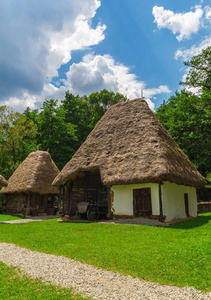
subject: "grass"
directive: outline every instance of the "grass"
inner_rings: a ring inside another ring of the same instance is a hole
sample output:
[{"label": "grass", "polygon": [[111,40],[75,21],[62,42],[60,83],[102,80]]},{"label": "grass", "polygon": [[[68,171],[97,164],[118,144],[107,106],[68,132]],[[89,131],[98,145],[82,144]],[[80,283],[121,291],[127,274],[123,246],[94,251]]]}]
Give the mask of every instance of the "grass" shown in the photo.
[{"label": "grass", "polygon": [[78,300],[91,299],[89,298],[84,298],[78,294],[74,294],[71,288],[63,288],[49,284],[44,284],[38,279],[33,279],[25,274],[21,273],[19,269],[15,267],[9,267],[4,264],[0,262],[0,299],[3,300],[9,300],[7,299],[17,300],[21,299],[26,300],[36,300],[40,299],[41,300],[45,299],[54,300],[59,299]]},{"label": "grass", "polygon": [[119,272],[122,274],[142,278],[149,281],[179,286],[192,286],[205,292],[211,291],[211,213],[201,215],[195,219],[173,225],[169,227],[160,227],[125,225],[90,223],[60,223],[56,220],[48,220],[41,222],[33,222],[25,224],[5,224],[1,226],[0,235],[0,241],[14,244],[34,250],[64,256],[105,269]]},{"label": "grass", "polygon": [[0,214],[0,222],[8,221],[12,220],[16,220],[26,218],[23,216],[12,215]]}]

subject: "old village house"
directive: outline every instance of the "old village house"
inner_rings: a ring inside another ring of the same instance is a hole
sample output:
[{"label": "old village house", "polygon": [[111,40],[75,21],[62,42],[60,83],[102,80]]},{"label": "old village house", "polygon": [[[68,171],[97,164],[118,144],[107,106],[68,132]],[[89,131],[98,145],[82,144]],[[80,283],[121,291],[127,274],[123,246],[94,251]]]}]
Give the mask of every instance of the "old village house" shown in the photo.
[{"label": "old village house", "polygon": [[160,219],[164,221],[197,216],[197,204],[196,187],[204,186],[206,182],[201,175],[158,120],[143,99],[136,99],[130,101],[119,103],[110,107],[69,162],[65,166],[53,182],[53,185],[59,187],[63,197],[63,201],[60,205],[61,214],[74,214],[77,208],[77,204],[81,202],[106,202],[108,207],[108,217],[137,217],[141,216]]},{"label": "old village house", "polygon": [[37,151],[29,154],[27,158],[23,161],[10,178],[9,178],[7,186],[2,188],[1,193],[5,195],[6,201],[6,213],[11,214],[37,215],[42,214],[51,214],[55,213],[54,203],[55,201],[55,197],[59,194],[59,190],[51,185],[52,182],[58,174],[59,170],[53,161],[50,154],[45,151]]}]

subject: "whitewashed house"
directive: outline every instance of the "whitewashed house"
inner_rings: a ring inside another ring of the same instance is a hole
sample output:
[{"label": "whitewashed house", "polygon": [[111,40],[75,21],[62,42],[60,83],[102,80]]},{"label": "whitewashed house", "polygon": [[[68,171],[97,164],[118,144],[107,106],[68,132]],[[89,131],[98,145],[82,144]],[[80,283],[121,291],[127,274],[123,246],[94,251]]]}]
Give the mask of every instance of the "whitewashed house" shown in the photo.
[{"label": "whitewashed house", "polygon": [[140,217],[157,218],[166,222],[176,219],[180,219],[197,216],[197,204],[196,187],[200,187],[206,184],[204,179],[155,116],[143,99],[136,99],[111,106],[72,158],[54,180],[53,185],[59,187],[62,195],[63,203],[60,203],[62,214],[74,214],[77,208],[77,202],[107,202],[108,208],[108,217]]}]

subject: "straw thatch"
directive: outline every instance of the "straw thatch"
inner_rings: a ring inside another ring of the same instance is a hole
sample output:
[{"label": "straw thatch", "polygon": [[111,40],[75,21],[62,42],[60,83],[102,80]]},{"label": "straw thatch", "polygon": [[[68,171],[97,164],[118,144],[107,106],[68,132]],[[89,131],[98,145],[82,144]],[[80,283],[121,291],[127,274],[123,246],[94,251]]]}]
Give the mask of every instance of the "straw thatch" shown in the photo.
[{"label": "straw thatch", "polygon": [[10,193],[29,193],[50,194],[58,194],[58,188],[52,187],[51,183],[58,174],[59,170],[53,161],[50,154],[44,151],[37,151],[29,154],[27,158],[20,165],[9,179],[7,187],[2,188],[1,193],[5,194]]},{"label": "straw thatch", "polygon": [[2,175],[0,175],[0,186],[7,186],[8,184],[8,183]]},{"label": "straw thatch", "polygon": [[78,175],[85,171],[99,169],[102,181],[104,185],[142,183],[164,181],[168,181],[191,186],[204,186],[206,182],[187,157],[157,119],[146,103],[144,99],[136,99],[131,101],[120,103],[110,107],[69,162],[65,166],[59,175],[53,180],[53,185],[58,186],[63,184],[73,179]]}]

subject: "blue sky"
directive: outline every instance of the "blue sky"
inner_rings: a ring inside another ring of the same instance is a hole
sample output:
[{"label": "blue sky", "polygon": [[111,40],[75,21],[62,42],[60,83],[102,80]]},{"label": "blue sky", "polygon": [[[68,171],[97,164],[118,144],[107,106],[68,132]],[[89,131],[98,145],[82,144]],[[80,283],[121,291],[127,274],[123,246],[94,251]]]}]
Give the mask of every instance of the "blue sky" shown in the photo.
[{"label": "blue sky", "polygon": [[182,87],[178,84],[188,72],[182,62],[189,59],[211,44],[211,7],[208,0],[189,1],[117,0],[42,0],[21,0],[0,0],[0,105],[8,105],[21,112],[28,106],[33,109],[42,107],[43,100],[52,98],[60,100],[64,99],[65,91],[69,90],[72,94],[86,95],[104,88],[122,93],[130,99],[140,97],[143,88],[145,98],[152,109],[156,109],[164,101]]}]

